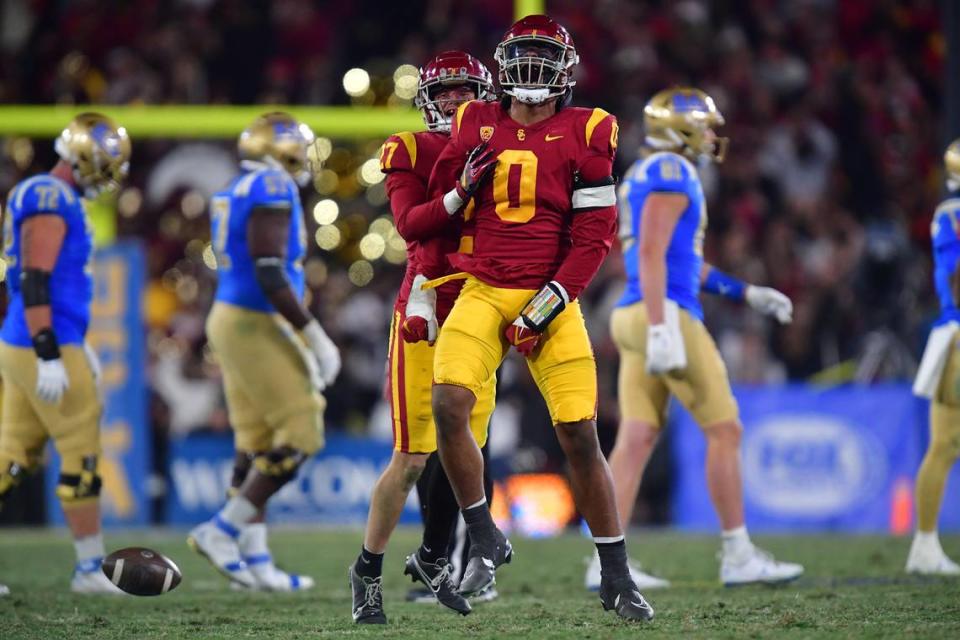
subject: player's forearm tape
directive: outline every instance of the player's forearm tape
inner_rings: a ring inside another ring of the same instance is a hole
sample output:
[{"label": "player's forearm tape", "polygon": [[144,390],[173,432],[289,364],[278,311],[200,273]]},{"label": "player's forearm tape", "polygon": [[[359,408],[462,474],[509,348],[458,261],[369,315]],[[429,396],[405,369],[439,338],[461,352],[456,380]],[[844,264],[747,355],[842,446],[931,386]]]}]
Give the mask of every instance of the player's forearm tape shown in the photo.
[{"label": "player's forearm tape", "polygon": [[458,194],[457,189],[453,189],[443,196],[443,205],[448,214],[452,216],[454,214],[464,205],[464,199]]},{"label": "player's forearm tape", "polygon": [[259,285],[264,292],[269,294],[282,289],[288,288],[290,284],[287,278],[282,258],[276,257],[262,257],[255,260],[255,276]]},{"label": "player's forearm tape", "polygon": [[61,355],[57,339],[51,328],[45,328],[32,337],[33,348],[38,358],[49,361],[59,359]]},{"label": "player's forearm tape", "polygon": [[50,304],[49,284],[51,275],[49,271],[33,268],[25,268],[20,275],[20,286],[22,294],[24,307],[45,306]]},{"label": "player's forearm tape", "polygon": [[615,180],[613,176],[609,176],[599,181],[588,183],[577,179],[574,184],[574,189],[572,195],[572,209],[575,211],[593,209],[614,206],[616,202]]},{"label": "player's forearm tape", "polygon": [[712,267],[701,286],[702,290],[713,294],[720,295],[735,300],[740,301],[744,300],[746,287],[745,283],[732,276]]},{"label": "player's forearm tape", "polygon": [[530,300],[520,315],[528,327],[542,333],[551,321],[562,312],[570,300],[565,288],[556,281],[550,281]]}]

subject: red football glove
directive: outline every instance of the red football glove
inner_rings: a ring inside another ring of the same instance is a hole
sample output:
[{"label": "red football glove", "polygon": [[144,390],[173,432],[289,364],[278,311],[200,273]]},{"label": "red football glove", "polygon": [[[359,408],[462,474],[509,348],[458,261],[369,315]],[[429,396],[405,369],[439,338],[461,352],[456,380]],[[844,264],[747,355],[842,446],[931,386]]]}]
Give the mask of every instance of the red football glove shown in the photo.
[{"label": "red football glove", "polygon": [[536,348],[542,334],[526,326],[522,317],[518,317],[512,324],[508,325],[505,331],[505,336],[508,342],[515,347],[517,351],[526,357],[530,356]]},{"label": "red football glove", "polygon": [[457,183],[455,190],[464,203],[470,199],[482,183],[495,169],[497,162],[497,158],[492,149],[488,148],[487,143],[482,143],[473,149],[469,154],[460,179]]},{"label": "red football glove", "polygon": [[423,341],[430,341],[428,322],[425,318],[417,316],[411,316],[404,319],[400,329],[402,338],[405,342],[412,343]]},{"label": "red football glove", "polygon": [[508,342],[516,348],[524,356],[529,357],[537,347],[542,334],[553,319],[560,314],[569,302],[569,297],[564,287],[555,281],[551,281],[542,287],[534,297],[530,300],[521,313],[505,330],[505,336]]}]

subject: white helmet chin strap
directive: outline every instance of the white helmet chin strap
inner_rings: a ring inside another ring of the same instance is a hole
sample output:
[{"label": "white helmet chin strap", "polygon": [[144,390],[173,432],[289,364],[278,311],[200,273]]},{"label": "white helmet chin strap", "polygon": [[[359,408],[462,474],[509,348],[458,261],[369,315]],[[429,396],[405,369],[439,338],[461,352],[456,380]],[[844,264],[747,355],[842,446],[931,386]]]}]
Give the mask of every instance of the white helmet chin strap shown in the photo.
[{"label": "white helmet chin strap", "polygon": [[949,191],[957,191],[960,187],[960,180],[952,177],[946,180],[946,185]]},{"label": "white helmet chin strap", "polygon": [[514,87],[504,91],[509,95],[515,98],[520,102],[526,104],[541,104],[552,97],[550,90],[547,88],[526,88]]}]

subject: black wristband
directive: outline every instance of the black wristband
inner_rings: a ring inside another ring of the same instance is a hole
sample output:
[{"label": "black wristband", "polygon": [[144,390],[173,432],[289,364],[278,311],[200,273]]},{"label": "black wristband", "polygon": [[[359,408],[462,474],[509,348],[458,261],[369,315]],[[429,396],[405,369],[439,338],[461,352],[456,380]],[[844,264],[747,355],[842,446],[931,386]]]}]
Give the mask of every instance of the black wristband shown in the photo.
[{"label": "black wristband", "polygon": [[32,339],[34,351],[39,358],[46,361],[55,360],[61,357],[60,349],[55,335],[51,328],[45,328],[38,332]]}]

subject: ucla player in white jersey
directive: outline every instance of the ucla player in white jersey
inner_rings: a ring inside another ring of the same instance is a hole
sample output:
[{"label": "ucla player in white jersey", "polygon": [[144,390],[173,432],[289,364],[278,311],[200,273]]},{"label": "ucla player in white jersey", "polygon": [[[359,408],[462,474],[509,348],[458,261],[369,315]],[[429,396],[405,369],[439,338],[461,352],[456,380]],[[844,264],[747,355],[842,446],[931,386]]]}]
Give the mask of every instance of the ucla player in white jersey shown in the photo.
[{"label": "ucla player in white jersey", "polygon": [[914,386],[915,393],[930,399],[930,437],[928,447],[916,480],[917,530],[909,552],[906,569],[910,573],[937,575],[960,576],[960,566],[946,555],[939,542],[937,524],[947,476],[960,454],[960,337],[960,209],[960,138],[949,146],[944,156],[949,194],[935,211],[931,229],[934,263],[934,280],[941,307],[941,313],[929,338]]},{"label": "ucla player in white jersey", "polygon": [[274,591],[295,591],[313,587],[312,578],[283,572],[274,565],[268,545],[264,518],[267,500],[295,476],[300,465],[323,445],[323,389],[335,380],[341,365],[338,349],[304,305],[305,284],[302,263],[306,253],[306,235],[298,186],[310,182],[313,135],[309,128],[287,114],[274,111],[257,118],[241,136],[238,144],[243,173],[211,199],[212,237],[219,279],[215,302],[207,321],[207,337],[221,364],[229,418],[235,433],[236,454],[231,494],[227,503],[214,518],[192,529],[187,542],[238,587]]},{"label": "ucla player in white jersey", "polygon": [[3,380],[3,407],[0,422],[0,503],[15,488],[25,471],[40,464],[47,439],[52,440],[62,460],[56,492],[73,538],[77,559],[71,584],[73,592],[122,594],[100,571],[104,552],[100,513],[100,421],[102,407],[97,388],[100,368],[93,350],[85,343],[93,295],[93,282],[89,264],[94,244],[81,198],[95,198],[105,191],[115,192],[127,175],[132,146],[125,130],[101,114],[85,113],[74,118],[57,139],[55,148],[60,160],[49,173],[38,174],[17,184],[8,196],[4,224],[4,256],[10,304],[0,334],[0,370]]},{"label": "ucla player in white jersey", "polygon": [[670,395],[675,396],[694,416],[707,438],[706,476],[709,491],[723,530],[720,578],[725,585],[788,581],[801,575],[804,569],[798,564],[778,562],[751,543],[744,521],[739,449],[742,429],[724,365],[704,322],[698,293],[702,290],[747,302],[751,307],[784,323],[791,321],[792,306],[788,297],[773,289],[745,284],[703,262],[702,247],[707,224],[706,204],[695,162],[722,162],[728,141],[718,138],[713,130],[724,122],[711,97],[696,88],[677,88],[660,92],[645,105],[646,156],[632,165],[620,190],[621,233],[628,284],[611,318],[612,335],[620,353],[619,398],[622,420],[610,461],[621,521],[629,523],[643,471],[665,421]]}]

